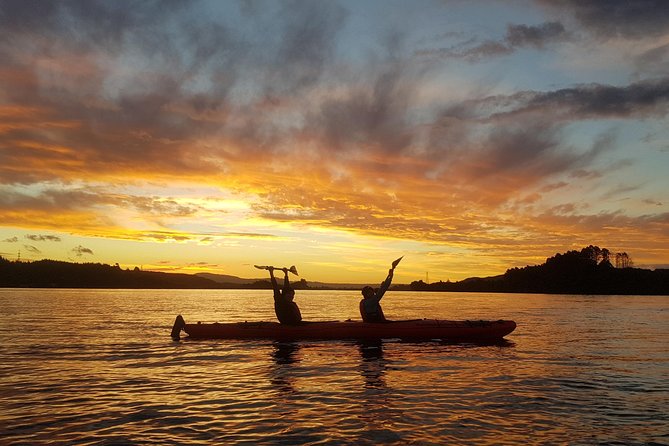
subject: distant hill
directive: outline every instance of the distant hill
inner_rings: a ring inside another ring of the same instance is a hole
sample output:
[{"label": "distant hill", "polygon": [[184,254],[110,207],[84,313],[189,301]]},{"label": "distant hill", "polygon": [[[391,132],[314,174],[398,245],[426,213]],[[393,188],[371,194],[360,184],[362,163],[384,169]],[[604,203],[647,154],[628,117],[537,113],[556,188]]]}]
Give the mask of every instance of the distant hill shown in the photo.
[{"label": "distant hill", "polygon": [[213,281],[217,283],[242,285],[243,284],[251,284],[258,281],[266,280],[268,279],[246,279],[235,276],[229,275],[218,274],[210,273],[196,273],[195,276],[204,278]]},{"label": "distant hill", "polygon": [[43,260],[31,262],[9,261],[0,256],[0,287],[50,288],[121,288],[136,289],[140,288],[155,289],[163,288],[192,289],[200,289],[221,288],[220,284],[204,278],[186,274],[179,274],[142,271],[137,268],[133,270],[124,270],[117,266],[95,263],[73,263],[49,260]]},{"label": "distant hill", "polygon": [[[235,276],[209,273],[197,273],[194,275],[201,277],[223,284],[246,285],[250,285],[259,282],[267,282],[270,278],[252,279],[246,279]],[[337,283],[315,282],[310,281],[308,284],[309,289],[361,289],[365,284],[343,283]],[[298,277],[297,280],[292,280],[291,282],[301,283]],[[282,281],[282,277],[277,276],[278,279]],[[300,288],[298,284],[297,288]]]}]

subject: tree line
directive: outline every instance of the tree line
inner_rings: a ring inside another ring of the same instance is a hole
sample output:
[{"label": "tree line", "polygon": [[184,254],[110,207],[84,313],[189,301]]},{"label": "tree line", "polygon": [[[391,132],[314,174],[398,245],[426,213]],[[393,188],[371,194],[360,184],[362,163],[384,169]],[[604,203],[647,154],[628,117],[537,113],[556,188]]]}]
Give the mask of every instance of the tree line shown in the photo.
[{"label": "tree line", "polygon": [[[422,281],[412,282],[409,288],[415,291],[447,291],[492,292],[567,294],[651,294],[664,295],[669,294],[669,270],[665,269],[652,270],[634,268],[631,256],[625,252],[612,254],[610,250],[590,245],[579,251],[574,250],[548,258],[544,264],[508,269],[503,275],[483,278],[472,278],[457,282],[446,282],[426,283]],[[612,265],[611,258],[616,265]]]},{"label": "tree line", "polygon": [[[574,250],[548,258],[542,265],[508,269],[503,275],[483,278],[474,277],[457,282],[445,282],[427,283],[417,280],[408,285],[394,285],[392,290],[474,292],[554,293],[561,294],[646,294],[669,295],[669,269],[650,270],[634,268],[632,258],[626,253],[613,253],[607,249],[591,245],[579,251]],[[49,260],[43,260],[30,262],[10,261],[0,256],[0,287],[78,288],[179,289],[272,289],[269,280],[260,280],[250,283],[221,283],[197,275],[143,271],[137,268],[131,270],[100,263],[73,263]],[[293,283],[294,289],[312,289],[306,281],[302,279]]]}]

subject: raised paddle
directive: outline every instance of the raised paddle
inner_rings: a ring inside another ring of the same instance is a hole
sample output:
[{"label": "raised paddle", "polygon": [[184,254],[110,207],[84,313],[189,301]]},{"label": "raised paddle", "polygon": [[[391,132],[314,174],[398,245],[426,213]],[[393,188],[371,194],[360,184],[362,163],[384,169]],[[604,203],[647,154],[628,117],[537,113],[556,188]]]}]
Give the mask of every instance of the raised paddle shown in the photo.
[{"label": "raised paddle", "polygon": [[295,266],[294,265],[289,268],[281,268],[270,266],[266,266],[254,265],[254,267],[259,269],[268,270],[272,268],[276,270],[286,270],[297,276],[299,276],[299,275]]},{"label": "raised paddle", "polygon": [[392,269],[394,270],[403,258],[403,256],[399,258],[392,262]]}]

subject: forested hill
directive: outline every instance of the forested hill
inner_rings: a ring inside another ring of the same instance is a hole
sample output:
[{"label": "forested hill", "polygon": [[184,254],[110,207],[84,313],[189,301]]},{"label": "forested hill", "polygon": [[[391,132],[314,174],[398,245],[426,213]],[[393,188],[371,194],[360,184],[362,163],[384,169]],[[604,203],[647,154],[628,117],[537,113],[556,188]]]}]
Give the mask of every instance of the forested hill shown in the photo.
[{"label": "forested hill", "polygon": [[[620,294],[669,295],[669,269],[650,270],[631,267],[631,259],[625,252],[614,255],[609,251],[592,245],[578,251],[571,251],[548,258],[544,264],[510,269],[503,275],[484,278],[472,278],[457,282],[440,282],[427,284],[421,281],[413,282],[409,288],[417,291],[460,291],[483,292],[543,293],[552,294]],[[613,266],[612,259],[617,265]]]},{"label": "forested hill", "polygon": [[130,270],[105,264],[93,263],[74,263],[46,260],[30,262],[8,261],[0,256],[0,287],[55,288],[122,288],[137,289],[142,288],[157,289],[161,288],[196,289],[227,288],[226,284],[218,283],[195,275],[166,273],[142,271],[137,268]]}]

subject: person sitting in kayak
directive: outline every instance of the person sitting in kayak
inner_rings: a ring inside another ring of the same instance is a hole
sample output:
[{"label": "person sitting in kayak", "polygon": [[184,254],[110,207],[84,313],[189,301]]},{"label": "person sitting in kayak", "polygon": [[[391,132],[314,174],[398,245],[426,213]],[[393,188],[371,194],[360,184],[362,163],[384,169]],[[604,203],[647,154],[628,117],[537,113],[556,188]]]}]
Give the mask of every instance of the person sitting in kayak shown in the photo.
[{"label": "person sitting in kayak", "polygon": [[359,306],[361,315],[364,322],[387,322],[380,304],[381,299],[390,286],[393,276],[394,268],[391,268],[388,273],[388,276],[378,289],[374,289],[370,286],[365,286],[362,290],[363,299],[360,302]]},{"label": "person sitting in kayak", "polygon": [[274,275],[274,267],[268,267],[274,292],[274,304],[276,316],[281,324],[285,324],[292,325],[300,323],[302,319],[300,311],[297,305],[293,300],[295,295],[295,291],[292,288],[289,281],[287,268],[282,269],[285,275],[283,289],[280,288]]}]

